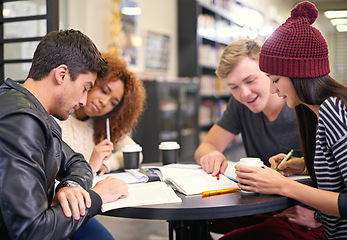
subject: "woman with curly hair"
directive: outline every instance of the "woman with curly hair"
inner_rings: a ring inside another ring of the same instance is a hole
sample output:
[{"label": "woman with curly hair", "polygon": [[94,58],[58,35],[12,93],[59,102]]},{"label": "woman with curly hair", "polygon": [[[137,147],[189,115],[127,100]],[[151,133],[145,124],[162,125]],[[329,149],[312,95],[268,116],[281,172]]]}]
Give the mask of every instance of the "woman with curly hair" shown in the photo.
[{"label": "woman with curly hair", "polygon": [[[77,110],[74,115],[70,116],[68,120],[59,122],[62,129],[63,140],[75,151],[82,153],[91,166],[94,174],[99,173],[99,175],[124,167],[123,157],[121,149],[124,145],[131,144],[136,144],[129,136],[130,131],[137,125],[138,119],[144,110],[146,96],[146,92],[142,81],[138,79],[134,73],[128,70],[126,62],[122,60],[118,57],[109,53],[102,53],[103,57],[108,61],[109,69],[110,73],[106,82],[99,79],[97,79],[94,87],[88,93],[86,106]],[[109,117],[111,141],[106,139],[106,119]]]},{"label": "woman with curly hair", "polygon": [[[146,92],[142,81],[138,79],[134,73],[128,70],[126,62],[114,55],[107,53],[102,53],[103,57],[107,60],[109,67],[109,73],[106,80],[101,78],[96,80],[95,85],[88,93],[86,105],[78,110],[65,121],[57,121],[61,127],[63,140],[75,151],[81,153],[89,163],[94,174],[99,173],[99,175],[124,167],[123,156],[121,149],[124,145],[131,144],[136,144],[129,136],[130,131],[136,126],[138,119],[144,110],[146,96]],[[95,218],[91,218],[86,225],[76,232],[69,240],[76,240],[99,239],[110,240],[114,239],[105,227]],[[109,117],[111,141],[106,138],[106,119]]]}]

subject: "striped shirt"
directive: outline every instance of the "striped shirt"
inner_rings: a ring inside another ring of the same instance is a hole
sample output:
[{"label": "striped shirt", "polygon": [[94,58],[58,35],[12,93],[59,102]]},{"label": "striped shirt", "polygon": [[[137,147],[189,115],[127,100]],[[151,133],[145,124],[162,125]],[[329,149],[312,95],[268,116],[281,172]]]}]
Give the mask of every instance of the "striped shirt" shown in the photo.
[{"label": "striped shirt", "polygon": [[[337,192],[346,191],[347,187],[347,109],[342,100],[335,97],[330,97],[321,104],[319,111],[319,117],[316,135],[316,148],[314,166],[317,178],[318,188],[330,191]],[[347,239],[347,221],[324,213],[322,213],[322,220],[325,238],[328,239]],[[339,202],[339,209],[341,209],[340,204],[347,205],[347,202]]]}]

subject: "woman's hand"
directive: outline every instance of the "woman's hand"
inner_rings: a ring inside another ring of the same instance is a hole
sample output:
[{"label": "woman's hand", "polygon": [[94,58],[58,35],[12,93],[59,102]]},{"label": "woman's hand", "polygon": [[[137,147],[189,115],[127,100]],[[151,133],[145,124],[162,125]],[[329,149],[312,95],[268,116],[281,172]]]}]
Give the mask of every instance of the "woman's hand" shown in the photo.
[{"label": "woman's hand", "polygon": [[235,172],[237,176],[236,179],[238,181],[238,185],[241,189],[254,192],[268,194],[277,194],[282,195],[283,190],[283,186],[285,186],[287,180],[283,175],[276,171],[272,169],[265,166],[263,168],[250,166],[240,165],[236,164],[235,167],[236,171]]},{"label": "woman's hand", "polygon": [[104,174],[109,172],[109,171],[108,167],[104,164],[100,167],[100,171],[99,169],[98,174],[100,176],[104,175]]},{"label": "woman's hand", "polygon": [[279,172],[285,176],[298,175],[300,175],[304,170],[306,166],[305,162],[303,158],[292,157],[287,161],[281,164],[280,164],[286,155],[287,154],[280,153],[270,158],[269,160],[272,169],[276,169],[278,165],[279,169]]},{"label": "woman's hand", "polygon": [[103,164],[103,162],[109,158],[112,154],[113,148],[113,143],[110,141],[106,139],[105,139],[94,147],[92,154],[89,161],[89,165],[91,166],[93,173],[94,174],[98,172],[101,168]]},{"label": "woman's hand", "polygon": [[305,227],[313,228],[317,228],[323,225],[321,221],[317,221],[314,217],[314,211],[297,205],[290,208],[289,208],[278,214],[275,214],[274,217],[284,217],[288,219],[289,221]]}]

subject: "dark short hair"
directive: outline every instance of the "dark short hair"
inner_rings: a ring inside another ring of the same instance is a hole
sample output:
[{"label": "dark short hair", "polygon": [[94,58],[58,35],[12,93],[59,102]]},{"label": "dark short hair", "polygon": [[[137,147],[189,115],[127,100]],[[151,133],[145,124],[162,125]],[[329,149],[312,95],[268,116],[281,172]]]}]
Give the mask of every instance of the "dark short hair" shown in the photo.
[{"label": "dark short hair", "polygon": [[51,71],[53,69],[62,64],[67,65],[72,80],[74,80],[81,74],[85,74],[90,72],[97,73],[97,77],[103,77],[107,72],[107,63],[92,41],[84,34],[77,30],[70,29],[70,30],[53,31],[44,36],[41,40],[36,49],[32,60],[32,64],[27,78],[31,78],[35,80],[39,80],[47,76]]}]

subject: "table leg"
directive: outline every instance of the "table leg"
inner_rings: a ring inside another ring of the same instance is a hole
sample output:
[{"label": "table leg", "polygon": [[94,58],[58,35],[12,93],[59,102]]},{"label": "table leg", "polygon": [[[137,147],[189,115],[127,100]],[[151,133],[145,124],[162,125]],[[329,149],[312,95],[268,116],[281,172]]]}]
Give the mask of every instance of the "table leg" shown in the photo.
[{"label": "table leg", "polygon": [[209,240],[210,238],[210,221],[208,220],[200,220],[198,221],[191,221],[190,224],[190,232],[191,240]]},{"label": "table leg", "polygon": [[178,220],[176,221],[168,221],[169,223],[169,238],[170,240],[174,240],[174,231],[175,233],[175,239],[178,240],[209,240],[210,238],[210,220],[194,220],[188,221]]}]

